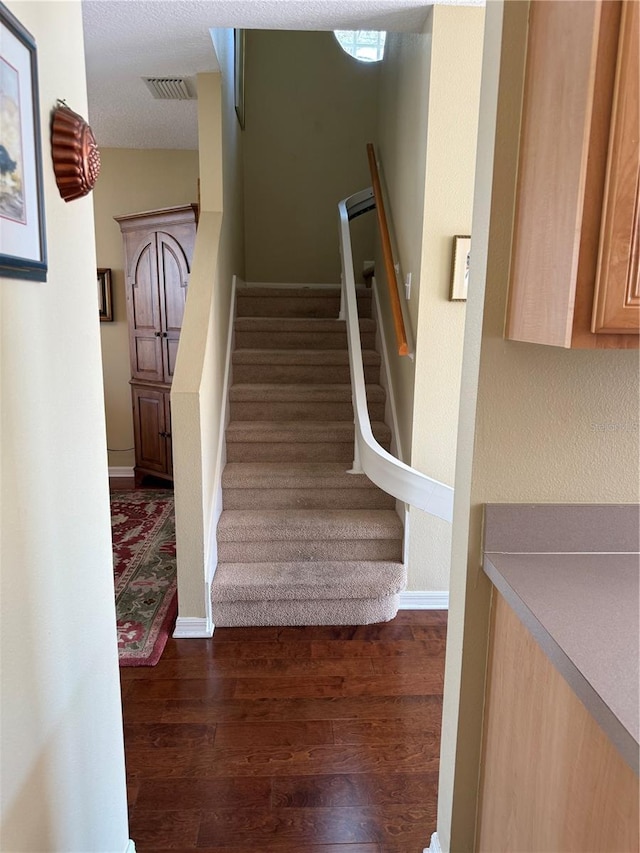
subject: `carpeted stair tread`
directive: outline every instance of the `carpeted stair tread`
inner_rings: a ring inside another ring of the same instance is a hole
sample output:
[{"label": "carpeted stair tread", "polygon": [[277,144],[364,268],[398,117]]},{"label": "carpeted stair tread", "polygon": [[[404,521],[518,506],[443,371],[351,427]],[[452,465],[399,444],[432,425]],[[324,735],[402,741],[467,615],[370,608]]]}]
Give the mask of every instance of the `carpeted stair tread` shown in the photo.
[{"label": "carpeted stair tread", "polygon": [[[273,349],[275,340],[279,349],[347,349],[347,335],[345,321],[327,318],[240,317],[235,322],[235,344],[237,348]],[[370,349],[375,346],[375,321],[365,318],[360,321],[361,346]]]},{"label": "carpeted stair tread", "polygon": [[[337,319],[340,303],[340,286],[329,288],[307,286],[283,288],[279,287],[249,286],[239,290],[237,296],[237,317],[296,317]],[[360,286],[356,291],[359,315],[371,317],[371,290]]]},{"label": "carpeted stair tread", "polygon": [[[333,318],[275,317],[238,317],[235,321],[235,331],[266,331],[275,333],[284,332],[330,332],[347,330],[345,321]],[[375,332],[376,324],[372,318],[360,318],[359,322],[360,330]]]},{"label": "carpeted stair tread", "polygon": [[[351,402],[352,398],[350,385],[340,384],[316,384],[248,383],[238,383],[230,387],[230,401],[245,402],[263,401],[266,397],[269,401],[291,402]],[[380,385],[370,384],[366,386],[367,399],[372,402],[385,402],[385,391]]]},{"label": "carpeted stair tread", "polygon": [[218,539],[220,543],[238,541],[247,542],[284,542],[312,540],[372,540],[401,539],[403,534],[402,523],[394,510],[323,510],[289,509],[285,510],[223,510],[218,525]]},{"label": "carpeted stair tread", "polygon": [[[346,442],[353,441],[354,433],[354,424],[348,421],[240,421],[231,421],[226,429],[227,443],[263,443],[280,442],[303,443],[319,443]],[[390,443],[391,429],[383,422],[375,422],[371,425],[374,436],[381,443]]]},{"label": "carpeted stair tread", "polygon": [[[259,349],[236,349],[233,354],[233,364],[240,364],[305,365],[319,365],[323,366],[348,365],[349,361],[348,351],[343,350],[305,350]],[[374,350],[363,350],[362,355],[363,363],[380,366],[380,355]]]},{"label": "carpeted stair tread", "polygon": [[311,600],[317,599],[332,600],[374,598],[396,594],[403,589],[406,581],[406,570],[402,563],[387,561],[295,561],[267,563],[220,563],[216,571],[213,602],[298,600]]},{"label": "carpeted stair tread", "polygon": [[378,489],[365,474],[350,474],[346,465],[342,463],[301,463],[286,465],[277,462],[267,463],[227,463],[223,473],[222,484],[223,488],[244,489],[262,488],[266,489],[327,488],[358,489],[365,488]]},{"label": "carpeted stair tread", "polygon": [[[255,420],[290,421],[296,419],[302,421],[353,421],[353,412],[350,383],[328,384],[282,382],[278,383],[239,383],[232,386],[229,393],[231,419],[243,421]],[[385,406],[385,391],[380,385],[368,384],[366,390],[370,419],[380,421],[384,420]]]},{"label": "carpeted stair tread", "polygon": [[370,509],[394,508],[395,499],[377,487],[363,474],[351,474],[347,472],[348,463],[241,463],[230,463],[226,464],[222,480],[225,509],[337,508]]}]

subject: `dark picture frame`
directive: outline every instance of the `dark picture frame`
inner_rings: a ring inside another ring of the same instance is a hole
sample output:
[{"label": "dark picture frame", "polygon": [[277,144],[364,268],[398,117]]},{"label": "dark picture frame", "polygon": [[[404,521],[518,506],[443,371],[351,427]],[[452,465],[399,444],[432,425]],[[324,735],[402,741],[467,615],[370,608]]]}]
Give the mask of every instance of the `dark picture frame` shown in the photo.
[{"label": "dark picture frame", "polygon": [[5,5],[0,2],[0,32],[1,36],[0,71],[0,122],[2,126],[2,138],[0,142],[0,218],[2,225],[0,232],[0,276],[37,281],[47,281],[47,262],[38,84],[36,43],[31,35]]},{"label": "dark picture frame", "polygon": [[109,322],[113,321],[112,280],[110,268],[97,268],[97,275],[98,298],[99,312],[99,318],[101,322]]},{"label": "dark picture frame", "polygon": [[245,30],[241,29],[234,29],[234,100],[236,113],[241,129],[245,130]]},{"label": "dark picture frame", "polygon": [[450,291],[449,301],[466,301],[468,293],[469,267],[470,261],[471,239],[470,235],[456,235],[453,239],[453,246]]}]

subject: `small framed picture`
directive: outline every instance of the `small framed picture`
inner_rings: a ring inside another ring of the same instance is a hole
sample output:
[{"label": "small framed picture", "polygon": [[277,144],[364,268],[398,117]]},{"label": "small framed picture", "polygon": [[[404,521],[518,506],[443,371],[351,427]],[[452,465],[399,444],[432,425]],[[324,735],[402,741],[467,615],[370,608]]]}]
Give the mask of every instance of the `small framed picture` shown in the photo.
[{"label": "small framed picture", "polygon": [[0,3],[0,259],[0,276],[46,282],[47,262],[43,194],[43,183],[36,48],[34,39],[4,5]]},{"label": "small framed picture", "polygon": [[451,276],[450,301],[467,301],[469,273],[471,236],[467,235],[456,235],[453,240],[452,272]]},{"label": "small framed picture", "polygon": [[245,30],[241,29],[234,29],[234,91],[235,109],[241,129],[244,130],[245,126]]},{"label": "small framed picture", "polygon": [[99,317],[101,322],[109,322],[113,321],[112,287],[111,274],[111,268],[98,268],[97,273],[98,301],[99,307]]}]

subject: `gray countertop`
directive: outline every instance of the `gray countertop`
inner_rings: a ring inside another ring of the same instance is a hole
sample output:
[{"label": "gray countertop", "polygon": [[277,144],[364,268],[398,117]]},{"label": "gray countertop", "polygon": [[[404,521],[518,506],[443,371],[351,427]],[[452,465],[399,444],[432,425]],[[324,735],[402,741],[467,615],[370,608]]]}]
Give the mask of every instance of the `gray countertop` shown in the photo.
[{"label": "gray countertop", "polygon": [[[594,505],[493,505],[486,506],[484,569],[491,580],[635,772],[639,771],[640,711],[640,557],[636,543],[638,536],[638,507],[601,506],[596,514]],[[595,515],[606,534],[601,540],[592,535]],[[547,539],[540,532],[541,522],[551,525]],[[581,518],[587,526],[584,537],[579,536]],[[563,551],[562,530],[568,547]],[[596,550],[598,541],[603,543],[603,551]]]}]

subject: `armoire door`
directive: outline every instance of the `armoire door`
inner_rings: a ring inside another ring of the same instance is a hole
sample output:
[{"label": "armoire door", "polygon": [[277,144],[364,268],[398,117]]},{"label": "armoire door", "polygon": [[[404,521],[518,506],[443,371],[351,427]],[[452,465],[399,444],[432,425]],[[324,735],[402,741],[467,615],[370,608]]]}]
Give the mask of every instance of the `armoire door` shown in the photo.
[{"label": "armoire door", "polygon": [[185,306],[190,268],[188,259],[182,244],[177,241],[175,237],[164,231],[157,231],[157,265],[163,363],[163,381],[168,383],[172,381]]}]

